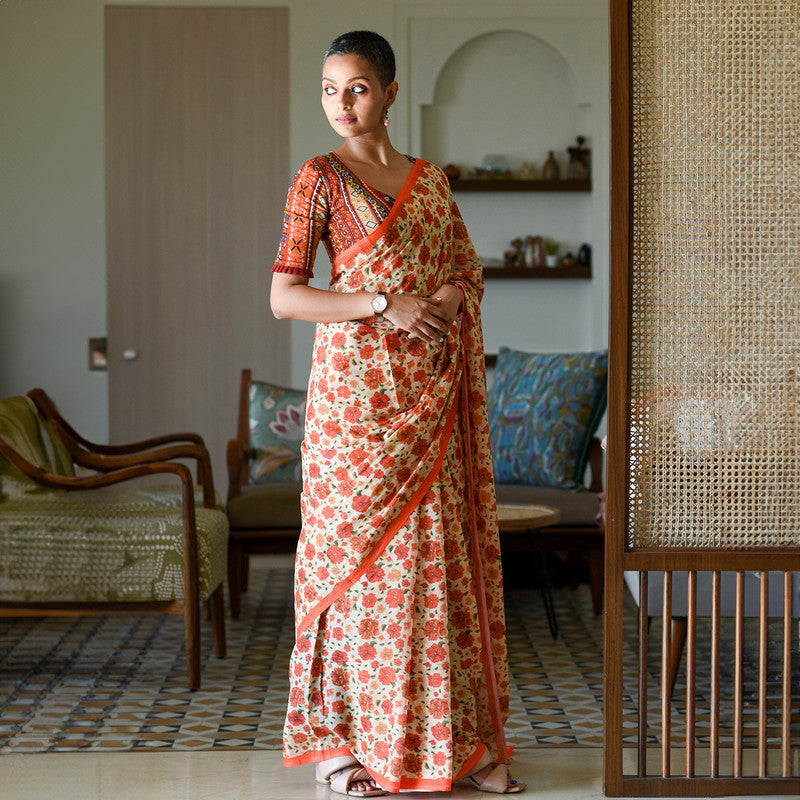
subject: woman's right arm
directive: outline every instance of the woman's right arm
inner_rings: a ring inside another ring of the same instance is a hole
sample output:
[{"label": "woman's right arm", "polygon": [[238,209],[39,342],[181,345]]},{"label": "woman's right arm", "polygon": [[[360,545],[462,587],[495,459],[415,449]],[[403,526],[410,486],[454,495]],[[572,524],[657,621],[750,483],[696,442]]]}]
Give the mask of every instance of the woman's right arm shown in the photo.
[{"label": "woman's right arm", "polygon": [[[271,309],[276,318],[287,318],[320,323],[335,323],[368,318],[374,315],[372,301],[376,294],[371,292],[334,292],[308,286],[308,277],[287,273],[273,272],[270,296]],[[382,315],[399,329],[414,337],[430,342],[439,340],[449,327],[450,322],[444,309],[440,308],[437,300],[406,294],[387,294],[387,308]]]}]

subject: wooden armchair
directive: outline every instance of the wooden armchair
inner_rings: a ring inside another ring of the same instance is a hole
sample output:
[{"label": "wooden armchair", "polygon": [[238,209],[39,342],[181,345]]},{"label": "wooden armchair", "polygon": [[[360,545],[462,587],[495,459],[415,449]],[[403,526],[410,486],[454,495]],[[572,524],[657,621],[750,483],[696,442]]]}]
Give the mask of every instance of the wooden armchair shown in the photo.
[{"label": "wooden armchair", "polygon": [[[237,435],[227,445],[227,462],[229,481],[227,508],[230,527],[228,569],[231,614],[235,619],[240,613],[242,592],[247,590],[249,555],[259,553],[286,553],[295,551],[301,527],[300,500],[302,482],[299,472],[299,444],[302,437],[302,411],[305,401],[305,393],[252,380],[251,369],[242,369],[239,391]],[[256,400],[260,396],[295,402],[291,437],[268,448],[254,446],[254,433],[266,422],[267,410]]]},{"label": "wooden armchair", "polygon": [[[225,656],[224,603],[222,588],[226,567],[228,525],[226,515],[216,506],[209,456],[199,436],[184,433],[121,446],[95,445],[79,435],[58,413],[52,401],[42,390],[33,390],[28,397],[0,399],[0,578],[0,617],[132,613],[158,611],[184,615],[189,686],[194,690],[200,686],[200,605],[208,601],[217,656]],[[131,479],[156,475],[172,475],[180,480],[180,491],[172,487],[126,488]],[[176,459],[196,460],[202,493],[202,506],[198,509],[190,469]],[[94,474],[78,477],[75,467],[93,470]]]}]

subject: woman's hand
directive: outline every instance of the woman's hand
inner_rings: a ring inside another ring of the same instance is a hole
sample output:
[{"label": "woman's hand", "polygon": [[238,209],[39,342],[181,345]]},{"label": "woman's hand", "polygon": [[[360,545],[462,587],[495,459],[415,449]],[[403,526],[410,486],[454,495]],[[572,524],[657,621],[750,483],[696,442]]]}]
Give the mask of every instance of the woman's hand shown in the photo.
[{"label": "woman's hand", "polygon": [[446,334],[459,312],[462,299],[461,292],[454,286],[445,283],[431,298],[425,298],[414,295],[400,294],[387,295],[388,304],[383,316],[401,330],[405,331],[412,337],[428,342],[440,341]]},{"label": "woman's hand", "polygon": [[448,316],[447,311],[441,307],[441,299],[427,298],[409,294],[386,294],[387,306],[383,314],[384,318],[413,338],[418,338],[426,342],[435,342],[440,340],[446,333],[452,321]]}]

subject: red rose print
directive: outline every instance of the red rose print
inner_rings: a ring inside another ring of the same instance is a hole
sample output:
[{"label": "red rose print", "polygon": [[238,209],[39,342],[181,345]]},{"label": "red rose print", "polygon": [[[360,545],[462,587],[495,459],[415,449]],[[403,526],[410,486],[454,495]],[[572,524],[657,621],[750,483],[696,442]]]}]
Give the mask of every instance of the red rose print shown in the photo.
[{"label": "red rose print", "polygon": [[450,739],[450,733],[447,727],[441,723],[438,723],[432,727],[431,732],[436,739],[440,741],[444,741]]},{"label": "red rose print", "polygon": [[342,353],[334,353],[331,358],[331,363],[334,369],[338,372],[345,372],[349,370],[350,360],[348,356]]},{"label": "red rose print", "polygon": [[358,651],[359,657],[364,661],[376,658],[377,650],[370,644],[366,643],[359,646]]},{"label": "red rose print", "polygon": [[370,638],[376,636],[379,630],[379,625],[377,620],[370,617],[368,617],[361,620],[358,627],[359,635],[365,638]]},{"label": "red rose print", "polygon": [[369,402],[373,409],[378,410],[387,408],[390,403],[388,395],[380,392],[376,392],[370,397]]},{"label": "red rose print", "polygon": [[301,725],[305,724],[305,716],[299,712],[293,710],[286,716],[289,722],[294,725]]},{"label": "red rose print", "polygon": [[397,608],[402,604],[404,597],[404,593],[401,589],[393,588],[388,591],[386,595],[386,603],[389,608]]},{"label": "red rose print", "polygon": [[341,650],[335,650],[331,656],[331,660],[335,663],[340,664],[344,664],[347,660],[347,656],[345,652]]},{"label": "red rose print", "polygon": [[444,660],[447,654],[444,648],[437,644],[433,644],[426,649],[426,655],[431,662],[435,663]]},{"label": "red rose print", "polygon": [[396,671],[390,667],[385,666],[380,668],[378,675],[378,680],[384,685],[389,685],[393,683],[396,679]]},{"label": "red rose print", "polygon": [[323,430],[327,436],[334,438],[337,437],[341,434],[341,428],[337,421],[330,420],[323,423]]},{"label": "red rose print", "polygon": [[364,377],[364,382],[368,389],[377,389],[385,383],[384,377],[384,373],[381,369],[371,368],[366,371]]},{"label": "red rose print", "polygon": [[371,498],[363,495],[358,495],[353,497],[351,503],[353,509],[360,513],[366,512],[371,503]]},{"label": "red rose print", "polygon": [[328,550],[328,557],[332,563],[338,564],[344,559],[345,552],[342,548],[337,545],[332,545]]},{"label": "red rose print", "polygon": [[359,408],[354,406],[350,406],[344,409],[344,419],[348,422],[354,423],[359,421],[363,411]]},{"label": "red rose print", "polygon": [[380,741],[375,743],[374,750],[375,756],[379,759],[383,760],[387,758],[389,754],[389,748],[388,744],[384,741]]},{"label": "red rose print", "polygon": [[356,448],[349,453],[348,459],[354,466],[359,464],[365,460],[369,455],[367,451],[362,448]]},{"label": "red rose print", "polygon": [[430,702],[428,707],[432,715],[436,718],[440,718],[449,713],[450,707],[449,703],[445,700],[441,698],[433,698]]}]

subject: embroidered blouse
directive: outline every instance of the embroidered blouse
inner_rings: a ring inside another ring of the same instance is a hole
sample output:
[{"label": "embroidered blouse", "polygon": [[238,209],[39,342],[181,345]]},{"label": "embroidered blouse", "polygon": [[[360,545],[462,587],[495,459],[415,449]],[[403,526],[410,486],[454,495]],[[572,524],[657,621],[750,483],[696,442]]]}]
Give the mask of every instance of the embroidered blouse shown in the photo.
[{"label": "embroidered blouse", "polygon": [[322,240],[332,262],[336,256],[369,235],[388,215],[394,203],[394,198],[379,192],[363,182],[333,153],[309,159],[299,170],[289,190],[278,252],[272,271],[312,277],[318,243]]}]

